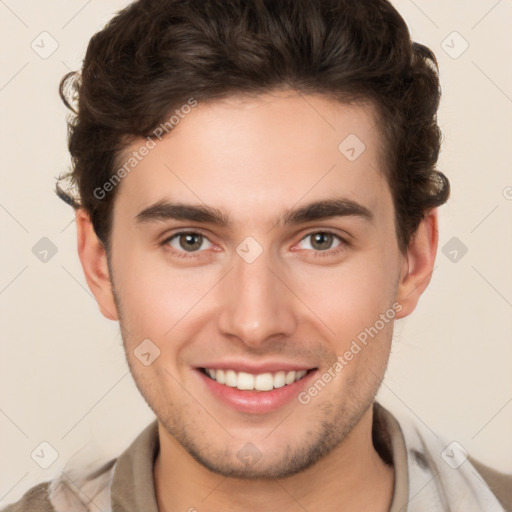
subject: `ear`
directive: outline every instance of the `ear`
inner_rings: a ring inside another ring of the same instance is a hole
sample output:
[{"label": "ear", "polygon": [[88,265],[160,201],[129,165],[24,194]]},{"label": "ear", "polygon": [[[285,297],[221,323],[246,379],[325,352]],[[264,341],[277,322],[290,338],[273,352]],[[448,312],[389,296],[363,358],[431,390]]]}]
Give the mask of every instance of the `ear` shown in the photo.
[{"label": "ear", "polygon": [[82,208],[78,208],[75,214],[77,233],[77,247],[79,256],[88,286],[95,297],[101,312],[106,318],[113,320],[118,320],[118,315],[112,290],[105,248],[95,233],[89,214]]},{"label": "ear", "polygon": [[402,310],[397,314],[397,318],[402,318],[407,316],[415,309],[420,297],[427,287],[430,281],[432,275],[438,243],[438,222],[437,209],[432,209],[420,223],[407,248],[407,252],[404,256],[404,260],[397,292],[397,300],[402,306]]}]

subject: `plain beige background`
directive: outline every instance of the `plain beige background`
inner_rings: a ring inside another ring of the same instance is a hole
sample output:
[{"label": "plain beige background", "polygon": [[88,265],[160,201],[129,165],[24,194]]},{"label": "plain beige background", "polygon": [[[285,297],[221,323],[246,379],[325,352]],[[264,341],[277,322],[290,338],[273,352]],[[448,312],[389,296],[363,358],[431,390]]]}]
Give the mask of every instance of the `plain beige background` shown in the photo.
[{"label": "plain beige background", "polygon": [[[118,10],[129,3],[125,0],[50,0],[43,2],[23,0],[0,0],[0,53],[1,159],[0,221],[3,245],[0,278],[1,352],[0,357],[0,506],[18,499],[30,486],[59,474],[70,456],[85,446],[96,450],[104,458],[117,456],[154,417],[135,388],[125,362],[117,324],[102,318],[85,282],[77,255],[73,211],[53,194],[54,178],[69,165],[66,143],[65,110],[56,91],[63,73],[79,68],[89,39]],[[512,228],[512,69],[510,65],[512,6],[511,0],[395,0],[394,4],[409,24],[413,39],[430,46],[438,55],[444,96],[439,116],[445,140],[439,166],[451,180],[453,191],[449,203],[441,209],[440,249],[431,285],[413,316],[397,324],[389,369],[380,394],[381,401],[393,411],[411,415],[450,441],[458,441],[470,454],[503,471],[512,472]],[[50,468],[42,470],[30,456],[45,441],[59,453]],[[45,236],[58,250],[45,264],[31,250]]]}]

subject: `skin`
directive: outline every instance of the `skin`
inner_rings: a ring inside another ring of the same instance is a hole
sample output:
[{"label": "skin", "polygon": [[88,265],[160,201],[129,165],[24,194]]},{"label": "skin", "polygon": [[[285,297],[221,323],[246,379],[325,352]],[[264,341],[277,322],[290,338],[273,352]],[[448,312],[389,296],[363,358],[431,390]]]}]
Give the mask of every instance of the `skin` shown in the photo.
[{"label": "skin", "polygon": [[[240,511],[351,510],[387,511],[392,498],[394,471],[381,460],[371,440],[372,406],[386,368],[392,340],[392,320],[305,406],[295,399],[274,412],[262,414],[242,413],[222,403],[206,389],[194,368],[205,362],[236,358],[249,362],[287,361],[326,371],[364,329],[374,325],[382,314],[399,303],[398,319],[411,313],[429,282],[437,246],[437,211],[428,212],[404,254],[398,248],[391,193],[385,175],[378,127],[371,105],[344,105],[320,95],[305,96],[285,89],[256,97],[237,96],[212,103],[201,103],[122,180],[114,203],[112,249],[109,260],[93,229],[86,211],[77,210],[78,250],[88,283],[104,316],[120,322],[128,362],[139,389],[159,420],[160,449],[154,468],[156,494],[160,510]],[[137,223],[136,214],[162,199],[217,208],[233,222],[229,228],[196,221],[163,220]],[[372,213],[371,221],[356,215],[333,217],[290,226],[278,222],[288,210],[336,196],[357,202]],[[355,161],[349,161],[337,148],[348,134],[356,134],[367,148]],[[147,367],[135,357],[134,351],[143,339],[150,339],[160,349],[160,356]],[[264,251],[250,264],[235,251],[248,235],[254,238]],[[262,456],[254,464],[243,464],[236,453],[250,441]],[[192,253],[179,236],[164,242],[179,231],[203,233]],[[327,230],[337,235],[315,244],[314,234]],[[138,149],[142,141],[134,141],[124,155]]]}]

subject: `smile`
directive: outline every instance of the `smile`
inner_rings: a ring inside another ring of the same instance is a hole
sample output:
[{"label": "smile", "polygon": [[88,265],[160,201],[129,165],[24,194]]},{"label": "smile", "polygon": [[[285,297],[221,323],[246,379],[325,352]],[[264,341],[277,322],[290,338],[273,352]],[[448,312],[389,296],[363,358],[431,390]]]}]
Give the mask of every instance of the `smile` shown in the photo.
[{"label": "smile", "polygon": [[307,370],[293,371],[286,371],[268,372],[254,375],[254,374],[232,370],[202,368],[201,371],[210,378],[223,385],[245,391],[269,391],[287,386],[304,378],[308,372]]}]

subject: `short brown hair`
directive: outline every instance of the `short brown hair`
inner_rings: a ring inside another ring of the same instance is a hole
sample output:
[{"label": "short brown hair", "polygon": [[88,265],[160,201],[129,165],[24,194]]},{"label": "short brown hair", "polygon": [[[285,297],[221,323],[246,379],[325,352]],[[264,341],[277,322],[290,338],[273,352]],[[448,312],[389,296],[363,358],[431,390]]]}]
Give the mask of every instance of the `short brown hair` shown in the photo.
[{"label": "short brown hair", "polygon": [[[444,203],[449,195],[449,180],[435,168],[441,146],[441,133],[436,119],[441,94],[436,57],[426,46],[412,41],[405,21],[387,0],[137,0],[121,11],[99,32],[91,38],[81,72],[71,72],[63,77],[59,89],[62,100],[73,112],[68,121],[68,145],[72,160],[72,169],[57,181],[57,194],[75,208],[82,207],[89,213],[96,233],[108,252],[116,187],[106,197],[99,199],[93,192],[112,177],[117,168],[121,151],[137,137],[148,137],[169,114],[192,97],[199,101],[212,101],[236,94],[257,94],[288,87],[303,93],[319,93],[342,102],[371,101],[379,117],[379,128],[385,148],[385,167],[394,202],[397,237],[401,250],[405,250],[420,221],[429,210]],[[67,180],[69,186],[67,192],[59,184]]]}]

